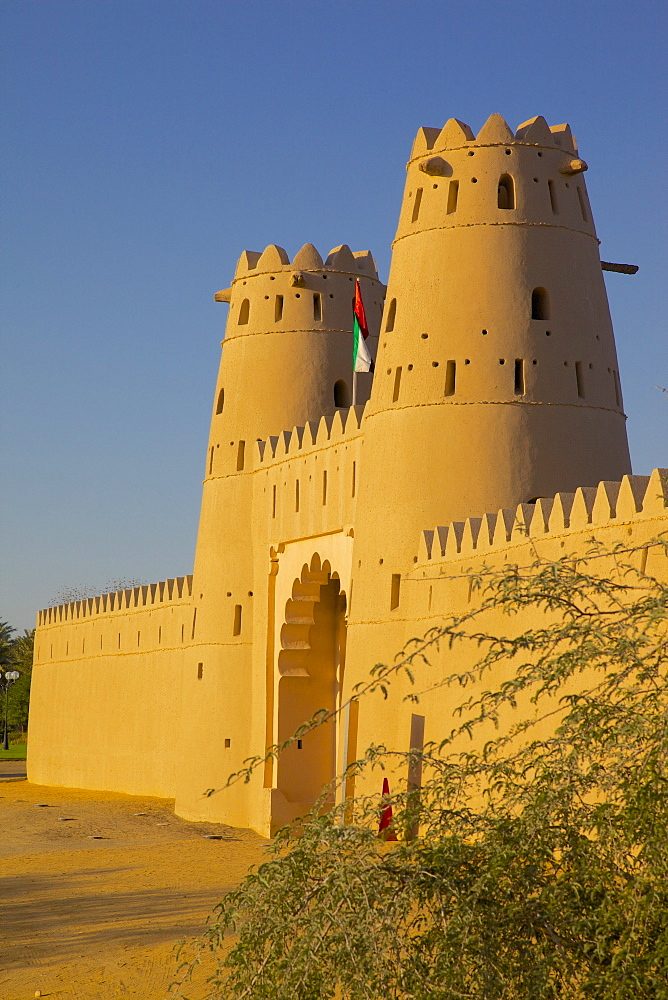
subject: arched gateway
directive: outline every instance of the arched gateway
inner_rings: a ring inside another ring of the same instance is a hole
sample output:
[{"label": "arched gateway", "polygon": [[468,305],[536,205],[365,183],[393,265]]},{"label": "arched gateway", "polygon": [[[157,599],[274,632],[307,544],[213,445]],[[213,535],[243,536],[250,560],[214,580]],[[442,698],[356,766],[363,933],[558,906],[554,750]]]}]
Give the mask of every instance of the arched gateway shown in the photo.
[{"label": "arched gateway", "polygon": [[[340,579],[326,560],[321,566],[320,557],[316,554],[294,582],[291,596],[286,603],[284,621],[280,636],[277,734],[278,742],[282,743],[321,708],[331,713],[338,705],[343,681],[346,635],[346,594],[341,590]],[[282,752],[277,764],[277,787],[288,802],[295,806],[309,808],[316,800],[324,787],[336,775],[337,721],[333,719],[309,732]]]}]

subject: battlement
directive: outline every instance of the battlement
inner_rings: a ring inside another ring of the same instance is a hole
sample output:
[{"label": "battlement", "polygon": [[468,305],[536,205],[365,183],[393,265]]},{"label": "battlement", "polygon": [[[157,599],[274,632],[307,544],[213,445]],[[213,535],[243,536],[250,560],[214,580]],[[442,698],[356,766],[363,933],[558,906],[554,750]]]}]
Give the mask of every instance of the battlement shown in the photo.
[{"label": "battlement", "polygon": [[75,621],[118,612],[124,610],[145,608],[188,600],[192,595],[192,575],[172,578],[152,584],[106,593],[101,595],[46,608],[38,612],[37,621],[38,627]]},{"label": "battlement", "polygon": [[322,416],[318,422],[310,421],[305,426],[295,427],[290,431],[284,431],[277,436],[271,436],[264,440],[258,440],[255,468],[262,469],[306,454],[310,451],[345,442],[359,435],[364,415],[365,406],[357,405],[344,410],[338,410],[332,415]]},{"label": "battlement", "polygon": [[451,117],[442,128],[424,127],[419,129],[412,149],[411,160],[423,156],[427,153],[481,146],[506,145],[526,145],[550,148],[569,154],[577,155],[577,144],[568,124],[549,126],[543,116],[537,116],[519,125],[514,133],[503,117],[498,114],[491,114],[476,136],[467,124]]},{"label": "battlement", "polygon": [[534,539],[570,531],[577,532],[592,527],[663,516],[668,512],[668,469],[655,469],[650,477],[625,475],[620,482],[602,481],[595,487],[580,487],[573,493],[557,493],[554,497],[537,499],[534,503],[523,503],[512,509],[505,509],[422,531],[416,565],[428,565],[440,560],[456,559],[496,551]]},{"label": "battlement", "polygon": [[263,252],[245,251],[240,256],[235,272],[235,281],[245,277],[290,269],[300,271],[319,271],[324,270],[363,275],[378,280],[378,275],[376,263],[370,251],[351,251],[348,245],[344,244],[333,248],[324,260],[313,244],[307,242],[297,253],[291,262],[288,253],[281,247],[273,244],[266,247]]}]

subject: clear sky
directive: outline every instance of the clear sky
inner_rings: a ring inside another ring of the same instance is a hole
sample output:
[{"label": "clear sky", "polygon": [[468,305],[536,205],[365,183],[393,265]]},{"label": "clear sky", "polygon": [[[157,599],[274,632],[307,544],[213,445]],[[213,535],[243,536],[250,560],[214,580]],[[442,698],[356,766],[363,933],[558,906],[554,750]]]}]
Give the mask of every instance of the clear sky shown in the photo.
[{"label": "clear sky", "polygon": [[3,527],[0,617],[23,629],[64,588],[89,587],[102,591],[114,579],[150,581],[191,573],[208,426],[227,307],[213,302],[213,292],[229,285],[239,252],[276,242],[293,254],[307,240],[325,252],[341,242],[374,252],[385,281],[407,158],[418,126],[440,126],[452,115],[479,129],[490,113],[501,112],[512,126],[540,113],[552,124],[569,121],[590,166],[587,181],[604,259],[640,264],[637,276],[606,275],[617,340],[635,472],[668,465],[668,399],[655,386],[668,384],[666,279],[667,4],[654,0],[503,1],[386,0],[2,0],[2,293]]}]

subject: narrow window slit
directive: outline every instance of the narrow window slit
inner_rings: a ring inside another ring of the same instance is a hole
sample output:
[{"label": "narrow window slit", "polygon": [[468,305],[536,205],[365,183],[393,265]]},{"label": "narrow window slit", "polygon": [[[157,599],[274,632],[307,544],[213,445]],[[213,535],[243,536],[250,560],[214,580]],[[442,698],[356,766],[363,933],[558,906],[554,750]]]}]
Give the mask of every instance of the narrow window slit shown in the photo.
[{"label": "narrow window slit", "polygon": [[313,313],[314,321],[318,321],[318,322],[322,320],[322,304],[321,297],[320,293],[314,293],[313,298]]},{"label": "narrow window slit", "polygon": [[590,221],[589,213],[587,205],[587,200],[585,194],[583,190],[580,186],[577,186],[577,191],[580,207],[582,218],[585,223]]},{"label": "narrow window slit", "polygon": [[413,208],[412,216],[411,220],[413,223],[417,221],[419,214],[423,191],[423,188],[418,188],[416,191]]},{"label": "narrow window slit", "polygon": [[575,370],[577,389],[578,397],[583,398],[585,397],[584,382],[582,364],[579,360],[575,364]]},{"label": "narrow window slit", "polygon": [[458,180],[451,180],[449,185],[447,207],[447,214],[451,214],[455,212],[457,207],[459,184]]},{"label": "narrow window slit", "polygon": [[401,574],[392,574],[391,581],[391,592],[390,609],[393,610],[399,607],[400,600],[400,596]]},{"label": "narrow window slit", "polygon": [[233,631],[233,636],[238,636],[241,634],[242,622],[242,605],[238,604],[234,608]]},{"label": "narrow window slit", "polygon": [[283,311],[284,299],[283,295],[276,295],[275,300],[274,320],[277,322],[281,320],[283,315]]},{"label": "narrow window slit", "polygon": [[559,214],[556,187],[552,180],[548,180],[548,190],[549,194],[552,213],[555,215]]},{"label": "narrow window slit", "polygon": [[224,388],[221,388],[218,395],[216,409],[216,415],[223,413],[224,403]]},{"label": "narrow window slit", "polygon": [[446,362],[446,370],[445,389],[444,394],[447,396],[451,396],[455,394],[456,382],[456,363],[453,359]]},{"label": "narrow window slit", "polygon": [[393,402],[397,402],[399,398],[401,381],[402,371],[402,367],[400,366],[396,368],[393,392]]},{"label": "narrow window slit", "polygon": [[327,501],[327,472],[325,469],[322,476],[322,506],[326,505]]},{"label": "narrow window slit", "polygon": [[389,306],[386,324],[385,328],[386,332],[392,332],[394,329],[396,313],[396,299],[392,299]]},{"label": "narrow window slit", "polygon": [[524,395],[525,391],[524,363],[523,359],[515,359],[514,378],[514,390],[516,395]]},{"label": "narrow window slit", "polygon": [[238,442],[237,453],[237,460],[236,467],[237,471],[241,471],[244,469],[245,461],[245,441],[241,440]]}]

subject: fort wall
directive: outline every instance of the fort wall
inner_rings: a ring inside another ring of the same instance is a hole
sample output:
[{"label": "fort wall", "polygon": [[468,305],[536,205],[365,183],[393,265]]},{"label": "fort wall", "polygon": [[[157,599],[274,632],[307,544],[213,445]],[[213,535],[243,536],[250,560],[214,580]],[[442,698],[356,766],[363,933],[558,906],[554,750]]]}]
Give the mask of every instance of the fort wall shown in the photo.
[{"label": "fort wall", "polygon": [[174,797],[178,743],[181,676],[185,649],[192,636],[192,577],[181,577],[53,607],[39,612],[31,695],[28,770],[30,780],[41,784],[80,787]]}]

